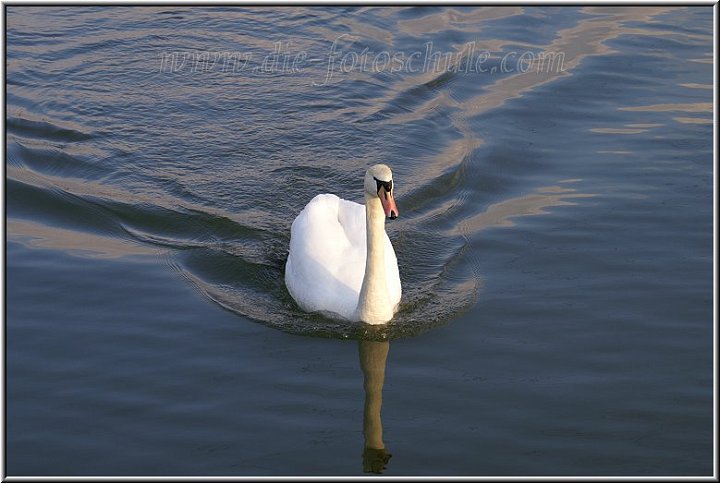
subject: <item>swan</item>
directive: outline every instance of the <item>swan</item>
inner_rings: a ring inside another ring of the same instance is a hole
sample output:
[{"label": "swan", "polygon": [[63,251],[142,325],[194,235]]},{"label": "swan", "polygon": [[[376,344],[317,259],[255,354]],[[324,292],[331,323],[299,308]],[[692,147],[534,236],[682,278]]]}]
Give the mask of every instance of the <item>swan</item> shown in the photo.
[{"label": "swan", "polygon": [[319,312],[331,317],[371,324],[384,324],[391,320],[398,308],[401,297],[401,286],[396,256],[390,240],[385,231],[385,218],[395,219],[399,214],[394,198],[392,171],[387,165],[377,164],[367,169],[364,179],[365,205],[342,199],[332,194],[317,194],[305,207],[292,222],[289,253],[285,269],[285,283],[289,292],[300,308],[307,312]]}]

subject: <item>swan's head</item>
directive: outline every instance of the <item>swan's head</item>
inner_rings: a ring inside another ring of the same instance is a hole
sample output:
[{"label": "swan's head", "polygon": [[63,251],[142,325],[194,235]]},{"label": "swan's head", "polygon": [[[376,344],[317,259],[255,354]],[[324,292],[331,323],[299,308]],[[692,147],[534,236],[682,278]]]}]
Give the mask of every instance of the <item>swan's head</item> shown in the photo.
[{"label": "swan's head", "polygon": [[380,200],[386,216],[391,219],[395,219],[399,214],[394,198],[394,188],[391,169],[386,164],[377,164],[368,169],[365,176],[365,182],[364,184],[366,196],[377,196]]}]

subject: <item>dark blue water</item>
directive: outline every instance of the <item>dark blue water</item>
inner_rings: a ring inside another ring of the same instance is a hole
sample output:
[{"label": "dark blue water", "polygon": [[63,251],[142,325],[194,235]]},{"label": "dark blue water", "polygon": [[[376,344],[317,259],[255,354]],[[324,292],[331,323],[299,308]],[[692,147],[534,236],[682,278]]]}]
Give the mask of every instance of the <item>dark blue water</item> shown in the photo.
[{"label": "dark blue water", "polygon": [[[712,7],[335,7],[331,8],[7,7],[6,204],[7,475],[25,475],[360,475],[384,470],[384,475],[679,475],[708,476],[713,473],[713,16]],[[393,166],[400,218],[386,225],[399,260],[403,294],[400,312],[388,326],[373,329],[302,313],[284,288],[283,277],[291,221],[315,194],[329,192],[360,202],[364,170],[379,161]]]}]

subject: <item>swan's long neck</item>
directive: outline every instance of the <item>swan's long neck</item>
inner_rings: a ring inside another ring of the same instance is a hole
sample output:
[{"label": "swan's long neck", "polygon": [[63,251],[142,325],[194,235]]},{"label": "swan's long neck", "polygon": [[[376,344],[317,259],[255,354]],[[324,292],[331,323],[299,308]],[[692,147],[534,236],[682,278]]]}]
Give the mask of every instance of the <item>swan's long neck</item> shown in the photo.
[{"label": "swan's long neck", "polygon": [[366,195],[366,220],[367,252],[365,272],[358,303],[358,311],[360,320],[370,324],[386,323],[393,317],[393,309],[389,301],[385,263],[385,214],[378,196]]}]

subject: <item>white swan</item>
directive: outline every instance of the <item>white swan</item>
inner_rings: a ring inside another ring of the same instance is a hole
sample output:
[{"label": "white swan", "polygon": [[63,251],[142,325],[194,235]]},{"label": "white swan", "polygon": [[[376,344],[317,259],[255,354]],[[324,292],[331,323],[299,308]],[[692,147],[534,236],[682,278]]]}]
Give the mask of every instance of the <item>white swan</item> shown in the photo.
[{"label": "white swan", "polygon": [[307,312],[318,312],[356,322],[360,321],[370,324],[382,324],[391,320],[399,305],[401,294],[401,287],[396,255],[384,228],[385,218],[395,219],[399,213],[395,203],[391,169],[382,163],[367,169],[364,180],[365,206],[327,194],[316,195],[292,222],[289,254],[285,272],[285,282],[289,292],[298,305]]}]

